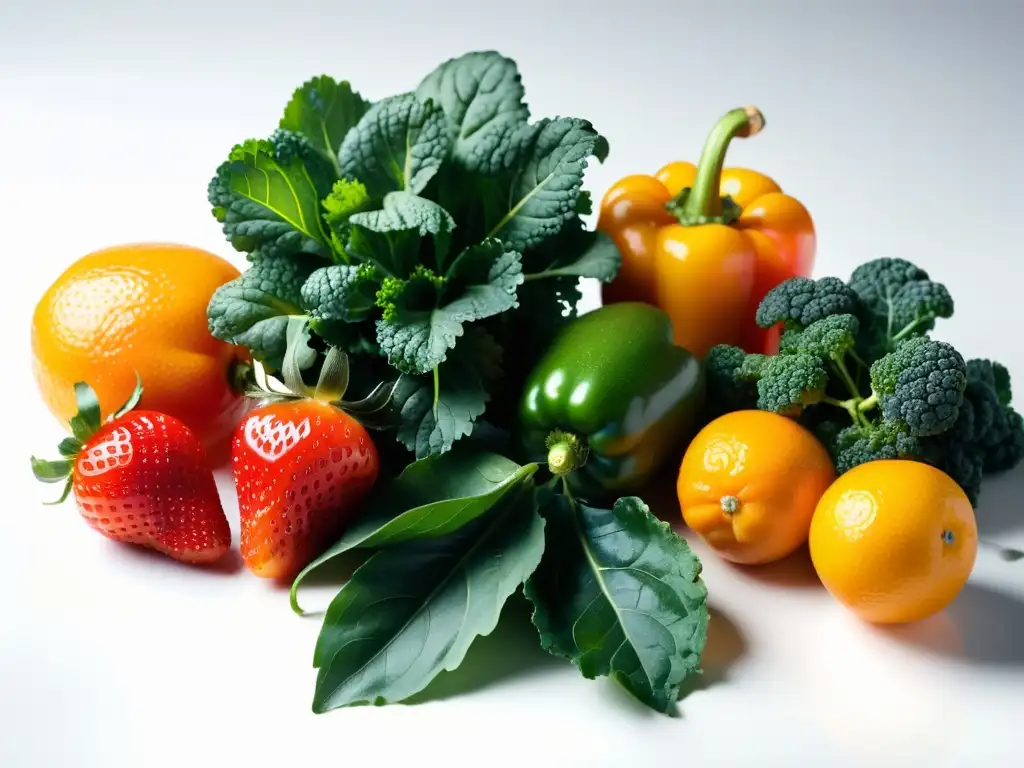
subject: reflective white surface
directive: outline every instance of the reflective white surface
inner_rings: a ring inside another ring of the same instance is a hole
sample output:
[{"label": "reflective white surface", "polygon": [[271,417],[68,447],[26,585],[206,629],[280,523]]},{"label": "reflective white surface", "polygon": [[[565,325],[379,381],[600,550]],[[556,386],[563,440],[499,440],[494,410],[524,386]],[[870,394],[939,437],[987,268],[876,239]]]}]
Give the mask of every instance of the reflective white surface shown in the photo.
[{"label": "reflective white surface", "polygon": [[[700,546],[713,612],[703,680],[680,704],[680,719],[646,712],[607,680],[592,682],[539,650],[523,611],[511,610],[495,636],[477,642],[462,670],[439,678],[424,703],[310,714],[317,619],[293,616],[285,593],[243,572],[211,574],[109,543],[86,528],[71,506],[42,507],[52,490],[32,480],[28,454],[51,454],[62,432],[37,399],[29,368],[28,330],[33,304],[65,265],[92,249],[135,240],[170,240],[201,246],[234,259],[208,209],[205,183],[234,142],[271,131],[292,90],[314,73],[346,78],[371,99],[410,88],[439,61],[472,49],[496,48],[519,61],[533,115],[588,117],[610,140],[612,154],[586,178],[597,197],[619,176],[698,156],[706,131],[723,111],[750,102],[764,110],[768,126],[758,137],[734,143],[729,161],[763,170],[808,205],[819,229],[818,274],[846,276],[857,263],[880,255],[910,258],[950,285],[957,314],[938,333],[970,356],[996,356],[1024,383],[1018,316],[1022,257],[1019,230],[1024,112],[1015,83],[1024,63],[1018,37],[1024,14],[1018,3],[629,2],[288,2],[78,3],[37,0],[0,9],[0,218],[7,288],[2,305],[7,336],[4,531],[0,573],[0,764],[7,768],[63,767],[412,764],[544,766],[1004,766],[1019,763],[1024,691],[1024,560],[1009,563],[984,546],[968,586],[947,612],[912,627],[880,631],[857,622],[824,593],[803,558],[751,573],[728,566]],[[983,538],[1024,550],[1024,471],[986,484],[978,517]],[[668,518],[678,513],[670,496],[651,505]],[[235,515],[230,479],[219,478],[230,517]],[[305,602],[325,606],[330,591],[313,590]]]}]

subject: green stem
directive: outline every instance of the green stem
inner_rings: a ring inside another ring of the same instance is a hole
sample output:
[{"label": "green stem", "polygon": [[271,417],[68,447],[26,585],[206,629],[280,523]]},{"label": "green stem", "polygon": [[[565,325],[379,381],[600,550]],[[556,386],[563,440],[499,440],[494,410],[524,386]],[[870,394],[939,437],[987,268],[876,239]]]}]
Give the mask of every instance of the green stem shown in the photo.
[{"label": "green stem", "polygon": [[860,393],[855,382],[848,369],[842,357],[833,359],[833,362],[851,396],[851,397],[860,399]]},{"label": "green stem", "polygon": [[908,336],[923,322],[931,318],[917,318],[891,337],[890,348],[894,348],[899,342]]},{"label": "green stem", "polygon": [[866,422],[858,407],[860,401],[859,398],[853,398],[846,400],[840,400],[826,396],[821,401],[834,406],[846,410],[855,425],[864,426]]},{"label": "green stem", "polygon": [[721,174],[729,144],[733,138],[754,136],[764,127],[765,121],[761,112],[754,106],[732,109],[718,121],[707,138],[698,163],[696,175],[693,185],[682,193],[672,212],[676,214],[683,225],[692,225],[735,218],[735,211],[726,211],[720,191]]},{"label": "green stem", "polygon": [[878,402],[878,398],[877,393],[873,392],[868,398],[861,400],[858,406],[858,411],[862,413],[870,410],[876,406]]}]

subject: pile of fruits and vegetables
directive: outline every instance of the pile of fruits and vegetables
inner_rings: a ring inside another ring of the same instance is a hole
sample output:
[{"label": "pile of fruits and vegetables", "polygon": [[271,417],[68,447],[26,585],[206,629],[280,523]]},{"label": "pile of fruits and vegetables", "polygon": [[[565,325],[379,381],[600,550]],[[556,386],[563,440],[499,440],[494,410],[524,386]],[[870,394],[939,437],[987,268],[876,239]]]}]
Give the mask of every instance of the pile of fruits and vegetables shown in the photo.
[{"label": "pile of fruits and vegetables", "polygon": [[[72,496],[86,522],[104,536],[202,567],[237,546],[249,573],[290,585],[291,608],[302,615],[302,582],[329,562],[361,558],[326,610],[314,650],[313,710],[404,701],[459,664],[475,639],[494,630],[506,601],[520,590],[530,602],[538,643],[589,678],[609,677],[654,710],[671,712],[686,678],[699,673],[710,617],[700,560],[668,520],[689,526],[716,555],[754,569],[806,547],[824,588],[868,622],[912,622],[941,610],[958,594],[972,570],[977,550],[976,504],[986,476],[1014,468],[1024,455],[1024,426],[1012,403],[1010,372],[997,361],[972,358],[935,335],[955,307],[947,286],[911,261],[874,255],[846,277],[814,275],[816,238],[809,210],[764,174],[725,166],[728,145],[764,129],[764,116],[754,107],[728,111],[713,128],[697,163],[673,162],[653,174],[628,174],[596,200],[584,184],[587,166],[608,160],[609,143],[586,118],[533,116],[515,62],[495,52],[475,52],[444,62],[409,91],[372,100],[345,81],[317,76],[295,90],[278,120],[230,149],[206,185],[213,216],[246,268],[188,246],[136,244],[88,254],[61,275],[38,304],[33,326],[34,368],[41,396],[69,431],[52,459],[32,458],[34,475]],[[212,474],[220,446],[228,453],[240,514],[236,543]],[[651,511],[643,496],[665,474],[675,480],[679,508]],[[601,281],[603,306],[580,315],[580,279]]]}]

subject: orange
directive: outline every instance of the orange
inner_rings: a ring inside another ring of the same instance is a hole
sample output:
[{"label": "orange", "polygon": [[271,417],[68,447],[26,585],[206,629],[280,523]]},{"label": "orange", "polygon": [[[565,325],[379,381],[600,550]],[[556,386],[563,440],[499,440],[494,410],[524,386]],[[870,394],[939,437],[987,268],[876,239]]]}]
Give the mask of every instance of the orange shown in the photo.
[{"label": "orange", "polygon": [[809,539],[811,559],[823,584],[835,598],[868,622],[893,623],[918,621],[943,609],[959,594],[974,566],[978,543],[975,516],[966,494],[948,475],[929,465],[911,460],[881,460],[865,463],[842,475],[821,498],[812,521]]},{"label": "orange", "polygon": [[733,412],[714,420],[702,429],[689,446],[683,458],[677,480],[677,492],[684,520],[710,546],[725,559],[742,564],[763,564],[780,559],[790,554],[806,542],[811,519],[819,499],[835,478],[834,466],[825,448],[809,431],[791,419],[764,411],[753,410]]},{"label": "orange", "polygon": [[65,425],[76,412],[73,384],[84,380],[96,390],[104,417],[118,407],[132,394],[137,370],[143,385],[142,408],[163,412],[181,420],[208,444],[225,439],[242,414],[242,396],[231,387],[231,371],[236,362],[247,358],[244,350],[214,338],[208,330],[206,307],[216,288],[239,275],[239,269],[218,256],[196,248],[171,244],[130,244],[93,252],[77,260],[53,282],[35,308],[31,333],[34,375],[42,397],[53,414]]}]

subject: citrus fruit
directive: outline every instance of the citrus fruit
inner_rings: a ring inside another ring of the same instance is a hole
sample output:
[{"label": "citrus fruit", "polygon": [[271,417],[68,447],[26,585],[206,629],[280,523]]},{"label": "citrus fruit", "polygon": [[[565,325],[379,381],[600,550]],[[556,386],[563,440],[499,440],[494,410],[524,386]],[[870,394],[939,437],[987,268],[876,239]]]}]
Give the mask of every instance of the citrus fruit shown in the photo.
[{"label": "citrus fruit", "polygon": [[230,386],[232,366],[247,356],[243,349],[215,339],[208,330],[206,308],[215,289],[239,275],[239,270],[224,259],[200,249],[176,244],[129,244],[96,251],[77,260],[52,283],[35,308],[31,331],[34,375],[44,402],[63,425],[77,412],[73,384],[86,381],[96,391],[104,416],[119,407],[134,391],[137,371],[144,388],[140,409],[163,412],[183,422],[207,444],[227,438],[244,409],[241,395]]},{"label": "citrus fruit", "polygon": [[812,562],[824,586],[838,600],[862,618],[873,623],[897,623],[917,621],[941,610],[955,598],[968,579],[976,558],[978,542],[975,515],[966,494],[948,475],[930,465],[910,460],[882,460],[865,463],[840,476],[820,499],[811,524],[809,543]]},{"label": "citrus fruit", "polygon": [[677,480],[677,492],[684,520],[710,547],[727,560],[745,564],[762,564],[784,558],[806,542],[811,519],[819,499],[835,478],[834,466],[825,448],[808,430],[789,418],[760,410],[746,410],[727,414],[706,425],[690,444],[682,460]]}]

